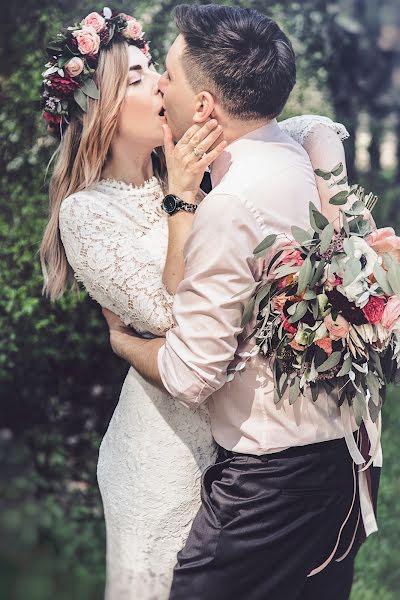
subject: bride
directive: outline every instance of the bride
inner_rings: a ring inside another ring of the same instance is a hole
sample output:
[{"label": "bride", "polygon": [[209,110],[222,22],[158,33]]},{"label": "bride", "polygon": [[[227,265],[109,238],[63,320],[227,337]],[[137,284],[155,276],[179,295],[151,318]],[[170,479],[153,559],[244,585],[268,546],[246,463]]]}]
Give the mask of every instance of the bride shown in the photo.
[{"label": "bride", "polygon": [[[171,310],[175,292],[184,271],[182,250],[194,215],[188,211],[177,224],[161,210],[161,200],[168,191],[168,180],[162,148],[165,119],[161,117],[162,99],[156,85],[159,79],[139,22],[129,16],[105,10],[101,13],[92,13],[59,40],[44,74],[43,102],[44,116],[54,131],[62,135],[50,188],[50,214],[40,250],[47,296],[56,301],[70,286],[72,272],[97,303],[118,315],[125,324],[144,336],[164,336],[173,323]],[[183,547],[200,503],[199,493],[201,473],[215,458],[215,445],[211,435],[206,408],[190,410],[144,380],[134,369],[130,368],[122,388],[120,398],[100,447],[97,475],[104,508],[107,536],[107,573],[106,596],[109,600],[162,600],[167,598],[178,551]],[[347,135],[345,128],[324,117],[303,116],[281,121],[280,126],[307,150],[314,168],[329,169],[340,162],[345,163],[342,141]],[[191,185],[198,188],[206,168],[226,147],[216,123],[194,128],[208,154],[191,167]],[[170,147],[167,161],[175,183],[188,182],[188,169]],[[323,211],[331,221],[337,216],[337,208],[327,204],[334,192],[322,179],[317,182]],[[71,59],[57,62],[63,52]],[[198,201],[204,197],[199,188]]]}]

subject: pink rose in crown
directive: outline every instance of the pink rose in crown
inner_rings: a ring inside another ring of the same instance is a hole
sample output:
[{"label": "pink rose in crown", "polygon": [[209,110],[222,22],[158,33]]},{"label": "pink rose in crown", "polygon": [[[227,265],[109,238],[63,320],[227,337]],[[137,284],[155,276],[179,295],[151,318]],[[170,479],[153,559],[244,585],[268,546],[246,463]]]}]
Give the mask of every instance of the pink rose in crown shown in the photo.
[{"label": "pink rose in crown", "polygon": [[81,58],[77,57],[73,57],[64,67],[64,72],[73,78],[79,76],[82,72],[84,68],[84,64]]},{"label": "pink rose in crown", "polygon": [[371,296],[368,302],[362,309],[363,312],[369,323],[374,324],[381,322],[382,317],[386,304],[383,298]]},{"label": "pink rose in crown", "polygon": [[82,29],[73,32],[73,36],[76,38],[79,52],[85,55],[93,55],[97,54],[99,49],[100,43],[100,38],[93,27],[89,26],[83,26]]},{"label": "pink rose in crown", "polygon": [[385,329],[390,330],[392,329],[400,317],[400,299],[396,296],[391,296],[387,302],[382,316],[382,324]]},{"label": "pink rose in crown", "polygon": [[100,14],[96,12],[92,12],[83,20],[82,24],[88,27],[92,27],[95,31],[97,33],[99,33],[104,29],[105,25],[105,19]]},{"label": "pink rose in crown", "polygon": [[132,18],[132,19],[127,21],[127,25],[123,32],[124,37],[135,40],[140,39],[142,32],[142,27],[140,23],[134,19]]},{"label": "pink rose in crown", "polygon": [[380,255],[387,253],[394,257],[400,263],[400,237],[396,236],[394,229],[390,227],[386,227],[384,228],[378,229],[370,234],[367,239],[368,244]]}]

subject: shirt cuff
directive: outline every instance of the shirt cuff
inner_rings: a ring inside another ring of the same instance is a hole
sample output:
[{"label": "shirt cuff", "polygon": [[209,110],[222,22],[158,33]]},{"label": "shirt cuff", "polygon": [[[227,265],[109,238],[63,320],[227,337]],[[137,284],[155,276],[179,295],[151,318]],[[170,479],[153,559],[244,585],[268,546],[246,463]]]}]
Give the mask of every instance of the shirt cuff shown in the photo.
[{"label": "shirt cuff", "polygon": [[203,403],[210,395],[216,391],[212,386],[205,382],[192,370],[188,367],[170,347],[163,345],[158,352],[157,360],[159,373],[164,387],[172,397],[180,401],[186,406],[190,407],[197,406]]}]

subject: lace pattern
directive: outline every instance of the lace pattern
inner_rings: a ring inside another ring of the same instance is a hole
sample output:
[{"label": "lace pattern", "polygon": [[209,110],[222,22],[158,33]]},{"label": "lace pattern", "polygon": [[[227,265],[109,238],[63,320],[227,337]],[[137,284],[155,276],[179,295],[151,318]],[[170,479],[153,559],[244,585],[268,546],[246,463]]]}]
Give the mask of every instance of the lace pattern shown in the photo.
[{"label": "lace pattern", "polygon": [[337,133],[341,141],[347,139],[350,135],[343,124],[334,122],[328,117],[317,115],[301,115],[303,116],[293,117],[280,122],[279,123],[280,128],[287,134],[289,135],[302,146],[307,138],[312,132],[316,125],[323,124]]},{"label": "lace pattern", "polygon": [[171,310],[173,298],[161,283],[167,245],[167,217],[160,207],[162,192],[156,179],[152,178],[143,186],[138,188],[119,182],[104,180],[90,188],[72,195],[63,201],[60,213],[60,233],[68,260],[74,271],[76,279],[83,283],[90,296],[103,306],[118,314],[124,323],[131,326],[139,332],[149,332],[160,337],[173,325]]}]

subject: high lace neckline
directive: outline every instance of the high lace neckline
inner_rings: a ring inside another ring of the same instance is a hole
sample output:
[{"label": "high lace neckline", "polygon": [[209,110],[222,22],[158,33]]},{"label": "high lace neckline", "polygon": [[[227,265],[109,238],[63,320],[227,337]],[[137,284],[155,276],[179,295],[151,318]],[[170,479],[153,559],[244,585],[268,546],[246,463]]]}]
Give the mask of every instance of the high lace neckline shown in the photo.
[{"label": "high lace neckline", "polygon": [[112,189],[135,193],[138,192],[142,192],[145,190],[152,190],[157,187],[159,187],[159,182],[156,176],[154,175],[147,179],[142,185],[138,186],[131,183],[127,183],[123,181],[110,178],[103,178],[99,180],[98,185],[105,186]]}]

